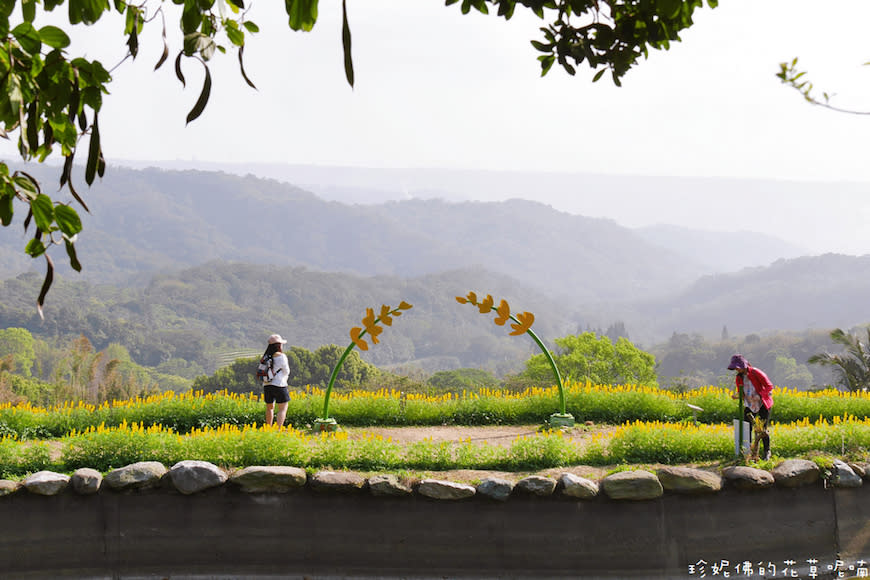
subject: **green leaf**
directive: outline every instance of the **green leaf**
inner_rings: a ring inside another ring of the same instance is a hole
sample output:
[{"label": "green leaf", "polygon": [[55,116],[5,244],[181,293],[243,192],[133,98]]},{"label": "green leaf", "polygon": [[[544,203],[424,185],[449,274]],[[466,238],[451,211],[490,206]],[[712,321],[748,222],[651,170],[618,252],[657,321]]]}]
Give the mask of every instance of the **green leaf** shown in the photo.
[{"label": "green leaf", "polygon": [[40,193],[37,184],[32,179],[25,175],[17,175],[12,179],[17,189],[18,193],[24,196],[30,200],[35,200]]},{"label": "green leaf", "polygon": [[69,258],[71,267],[76,271],[80,272],[82,268],[77,256],[74,244],[68,240],[63,240],[65,241],[66,251]]},{"label": "green leaf", "polygon": [[242,23],[243,25],[249,32],[254,33],[258,33],[259,31],[259,27],[254,22],[248,21],[246,21]]},{"label": "green leaf", "polygon": [[184,53],[180,51],[177,56],[175,62],[175,72],[176,76],[182,84],[186,88],[186,81],[181,69],[181,59]]},{"label": "green leaf", "polygon": [[3,226],[7,226],[11,223],[14,209],[13,206],[14,196],[7,194],[0,196],[0,222]]},{"label": "green leaf", "polygon": [[682,8],[682,0],[656,0],[656,9],[660,16],[667,19],[673,19],[678,16]]},{"label": "green leaf", "polygon": [[347,80],[352,88],[354,85],[354,73],[351,50],[351,33],[347,17],[346,0],[342,0],[342,39],[344,58],[344,66]]},{"label": "green leaf", "polygon": [[606,71],[606,69],[601,69],[595,74],[593,78],[593,82],[597,82],[603,75]]},{"label": "green leaf", "polygon": [[100,135],[98,123],[98,116],[95,112],[91,133],[85,173],[85,180],[88,185],[92,185],[94,180],[98,161],[100,154]]},{"label": "green leaf", "polygon": [[203,20],[203,16],[197,0],[185,0],[181,20],[182,30],[185,34],[189,34],[195,32]]},{"label": "green leaf", "polygon": [[240,47],[244,45],[244,33],[236,27],[227,26],[226,33],[229,40],[235,45]]},{"label": "green leaf", "polygon": [[186,125],[200,116],[204,110],[209,99],[212,82],[210,72],[208,67],[204,62],[205,72],[205,77],[203,87],[199,97],[193,108],[188,114],[186,120]]},{"label": "green leaf", "polygon": [[9,101],[11,113],[13,116],[18,117],[21,109],[23,98],[20,84],[20,80],[18,76],[10,72],[8,79],[7,92],[7,97]]},{"label": "green leaf", "polygon": [[82,224],[80,218],[75,210],[67,204],[60,204],[54,207],[55,220],[62,233],[71,238],[82,231]]},{"label": "green leaf", "polygon": [[29,241],[25,247],[25,252],[32,257],[37,257],[45,253],[46,249],[42,241],[38,238],[34,238]]},{"label": "green leaf", "polygon": [[54,269],[53,262],[47,254],[45,255],[47,266],[46,274],[37,302],[37,307],[38,313],[41,319],[44,319],[43,310],[44,301],[51,286],[53,281],[53,277]]},{"label": "green leaf", "polygon": [[164,37],[164,46],[162,54],[155,66],[154,69],[155,70],[159,69],[168,57],[169,52],[168,45]]},{"label": "green leaf", "polygon": [[17,26],[12,30],[12,34],[19,43],[24,51],[31,55],[36,55],[40,52],[42,44],[38,31],[28,22],[23,22]]},{"label": "green leaf", "polygon": [[289,25],[292,30],[297,31],[311,31],[316,22],[318,15],[318,0],[285,0],[285,10],[289,18]]},{"label": "green leaf", "polygon": [[40,231],[45,232],[51,231],[54,220],[54,207],[51,198],[44,194],[40,194],[30,203],[36,226]]},{"label": "green leaf", "polygon": [[22,11],[23,17],[26,22],[32,23],[35,18],[36,4],[36,0],[22,0]]},{"label": "green leaf", "polygon": [[240,66],[240,70],[243,78],[248,85],[256,90],[257,88],[252,81],[248,77],[244,68],[243,56],[244,46],[240,46],[238,52],[238,58]]},{"label": "green leaf", "polygon": [[53,48],[60,49],[67,48],[70,44],[70,38],[63,30],[55,26],[48,25],[39,29],[39,35],[41,42]]},{"label": "green leaf", "polygon": [[38,102],[35,100],[30,103],[28,109],[26,131],[27,144],[31,151],[35,151],[39,146],[38,134],[40,118],[38,112]]}]

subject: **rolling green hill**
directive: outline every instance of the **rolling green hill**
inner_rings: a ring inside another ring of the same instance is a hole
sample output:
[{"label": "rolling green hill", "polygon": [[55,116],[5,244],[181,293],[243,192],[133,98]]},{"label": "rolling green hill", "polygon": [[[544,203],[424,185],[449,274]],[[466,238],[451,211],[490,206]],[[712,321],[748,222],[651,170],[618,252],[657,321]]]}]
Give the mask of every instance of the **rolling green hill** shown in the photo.
[{"label": "rolling green hill", "polygon": [[[214,172],[113,169],[83,194],[93,213],[81,215],[85,229],[76,245],[84,270],[80,276],[88,281],[123,282],[134,276],[199,265],[214,259],[281,266],[300,266],[323,271],[410,277],[478,266],[513,277],[552,296],[577,304],[607,300],[660,296],[680,289],[703,273],[701,267],[643,239],[611,221],[568,214],[539,203],[519,200],[483,203],[452,203],[416,200],[364,206],[328,202],[298,188],[277,181]],[[9,277],[21,272],[24,240],[19,227],[0,228],[0,274]],[[57,169],[42,166],[27,168],[47,186],[57,180]],[[62,251],[55,254],[59,273],[70,273]],[[32,265],[38,270],[44,267],[39,260]]]}]

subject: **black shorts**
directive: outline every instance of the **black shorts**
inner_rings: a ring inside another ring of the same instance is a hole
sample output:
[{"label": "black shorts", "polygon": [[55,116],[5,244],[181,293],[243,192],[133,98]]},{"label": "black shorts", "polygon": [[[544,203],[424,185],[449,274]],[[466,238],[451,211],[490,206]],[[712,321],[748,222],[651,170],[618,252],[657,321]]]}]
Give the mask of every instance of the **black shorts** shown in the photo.
[{"label": "black shorts", "polygon": [[276,403],[285,403],[289,401],[289,392],[287,387],[268,385],[264,385],[264,399],[267,404]]}]

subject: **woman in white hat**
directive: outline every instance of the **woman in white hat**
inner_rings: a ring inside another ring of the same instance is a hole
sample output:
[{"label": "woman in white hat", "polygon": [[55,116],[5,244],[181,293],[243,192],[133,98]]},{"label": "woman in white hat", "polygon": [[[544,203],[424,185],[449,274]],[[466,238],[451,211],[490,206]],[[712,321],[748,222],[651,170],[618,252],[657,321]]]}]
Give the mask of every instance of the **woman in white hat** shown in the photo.
[{"label": "woman in white hat", "polygon": [[[271,373],[269,378],[264,384],[264,400],[266,404],[265,425],[272,425],[274,419],[277,426],[283,426],[285,420],[289,398],[288,383],[289,365],[287,357],[283,352],[283,346],[287,341],[277,334],[273,334],[268,339],[268,345],[262,359],[269,361]],[[275,403],[278,404],[277,417],[274,412]]]}]

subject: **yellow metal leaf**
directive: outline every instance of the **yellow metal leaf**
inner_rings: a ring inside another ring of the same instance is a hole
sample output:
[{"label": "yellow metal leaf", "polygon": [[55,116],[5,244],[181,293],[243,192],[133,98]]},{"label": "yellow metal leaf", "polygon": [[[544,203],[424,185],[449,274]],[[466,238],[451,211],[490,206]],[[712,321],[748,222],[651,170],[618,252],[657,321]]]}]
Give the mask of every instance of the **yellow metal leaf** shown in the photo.
[{"label": "yellow metal leaf", "polygon": [[368,350],[368,344],[364,339],[360,338],[360,334],[363,329],[359,327],[355,327],[350,330],[350,336],[353,343],[359,348],[364,351]]},{"label": "yellow metal leaf", "polygon": [[494,303],[494,299],[491,295],[487,295],[481,302],[478,306],[480,313],[485,314],[491,311]]},{"label": "yellow metal leaf", "polygon": [[391,311],[390,307],[386,305],[382,305],[379,316],[379,320],[387,326],[391,326],[392,324]]},{"label": "yellow metal leaf", "polygon": [[528,331],[534,322],[534,315],[529,312],[524,312],[517,315],[516,317],[520,324],[511,324],[512,331],[508,334],[515,337]]},{"label": "yellow metal leaf", "polygon": [[502,299],[499,306],[495,309],[498,315],[494,320],[495,325],[503,326],[510,318],[510,308],[506,300]]}]

